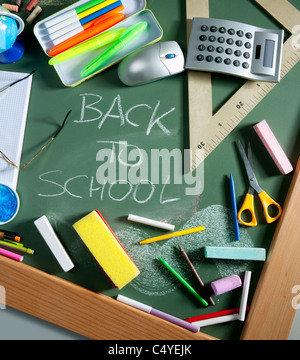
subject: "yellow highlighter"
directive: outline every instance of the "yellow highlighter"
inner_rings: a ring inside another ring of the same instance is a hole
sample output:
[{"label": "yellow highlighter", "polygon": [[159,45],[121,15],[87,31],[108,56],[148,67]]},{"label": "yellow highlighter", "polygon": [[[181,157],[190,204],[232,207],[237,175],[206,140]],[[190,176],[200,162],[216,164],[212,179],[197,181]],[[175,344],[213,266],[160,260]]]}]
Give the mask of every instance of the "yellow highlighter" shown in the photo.
[{"label": "yellow highlighter", "polygon": [[73,47],[55,56],[49,60],[49,65],[53,65],[64,62],[68,60],[78,56],[82,54],[107,45],[118,40],[121,35],[125,32],[126,28],[121,28],[119,29],[111,30],[103,33]]}]

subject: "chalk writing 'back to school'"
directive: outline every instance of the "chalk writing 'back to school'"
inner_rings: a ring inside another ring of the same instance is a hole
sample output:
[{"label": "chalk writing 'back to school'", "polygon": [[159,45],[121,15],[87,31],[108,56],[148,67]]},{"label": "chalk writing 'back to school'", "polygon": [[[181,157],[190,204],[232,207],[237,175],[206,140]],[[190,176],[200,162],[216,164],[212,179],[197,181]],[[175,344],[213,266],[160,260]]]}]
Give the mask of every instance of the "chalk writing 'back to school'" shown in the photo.
[{"label": "chalk writing 'back to school'", "polygon": [[75,123],[85,123],[98,121],[98,127],[100,130],[105,122],[111,119],[118,119],[121,127],[127,124],[133,127],[138,128],[142,126],[142,122],[137,122],[137,119],[134,119],[134,111],[144,109],[143,123],[148,115],[147,127],[145,131],[146,136],[150,135],[153,128],[158,127],[164,134],[168,135],[172,134],[165,124],[168,115],[175,111],[175,106],[166,111],[161,109],[162,107],[160,100],[157,101],[155,107],[144,103],[135,105],[127,109],[124,106],[120,95],[115,96],[109,109],[105,112],[99,109],[99,105],[103,99],[101,95],[85,93],[80,95],[82,98],[80,118],[79,120],[74,120]]}]

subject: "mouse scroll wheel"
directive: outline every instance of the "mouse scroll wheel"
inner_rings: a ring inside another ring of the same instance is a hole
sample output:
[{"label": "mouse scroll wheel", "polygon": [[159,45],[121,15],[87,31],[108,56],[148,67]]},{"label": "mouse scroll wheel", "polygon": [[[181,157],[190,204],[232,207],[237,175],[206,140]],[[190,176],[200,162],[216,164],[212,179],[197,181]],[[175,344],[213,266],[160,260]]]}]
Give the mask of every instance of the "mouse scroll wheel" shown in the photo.
[{"label": "mouse scroll wheel", "polygon": [[165,56],[166,59],[171,59],[176,57],[176,54],[172,53],[170,53],[166,55]]}]

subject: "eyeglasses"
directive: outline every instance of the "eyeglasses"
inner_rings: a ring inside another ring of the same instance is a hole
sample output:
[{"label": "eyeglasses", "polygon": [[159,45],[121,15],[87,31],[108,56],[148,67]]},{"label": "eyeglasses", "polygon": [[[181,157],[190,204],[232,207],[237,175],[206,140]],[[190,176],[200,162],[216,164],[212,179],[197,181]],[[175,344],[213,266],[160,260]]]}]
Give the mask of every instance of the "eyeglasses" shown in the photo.
[{"label": "eyeglasses", "polygon": [[13,162],[2,152],[0,150],[0,154],[1,156],[6,162],[14,167],[19,170],[23,170],[25,168],[50,144],[57,136],[61,131],[63,128],[68,117],[71,112],[71,110],[69,110],[61,126],[51,139],[47,142],[35,156],[28,162],[21,167],[20,168]]},{"label": "eyeglasses", "polygon": [[17,80],[1,89],[0,88],[0,93],[6,90],[16,84],[26,79],[35,73],[36,70],[33,70],[31,73],[22,78],[18,80]]}]

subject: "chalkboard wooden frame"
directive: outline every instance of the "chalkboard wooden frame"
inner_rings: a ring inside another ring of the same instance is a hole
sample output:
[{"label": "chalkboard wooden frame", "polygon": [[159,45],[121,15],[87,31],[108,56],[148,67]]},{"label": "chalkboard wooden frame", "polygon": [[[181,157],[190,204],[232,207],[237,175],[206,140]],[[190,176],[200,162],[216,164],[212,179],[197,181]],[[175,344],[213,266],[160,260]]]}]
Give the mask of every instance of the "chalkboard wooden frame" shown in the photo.
[{"label": "chalkboard wooden frame", "polygon": [[[103,340],[212,340],[216,338],[201,332],[195,333],[144,312],[131,307],[107,296],[93,292],[75,284],[22,263],[0,256],[0,272],[1,284],[5,289],[5,295],[6,305],[62,327],[92,339]],[[292,305],[292,288],[300,277],[299,268],[300,254],[297,235],[300,231],[300,223],[295,216],[290,215],[299,213],[295,207],[299,207],[300,177],[300,158],[298,163],[283,210],[283,214],[278,224],[271,246],[269,255],[263,270],[246,320],[241,339],[263,339],[282,340],[288,338],[296,310]],[[263,327],[260,320],[264,317]],[[278,314],[284,314],[279,320]],[[286,244],[286,236],[288,240],[288,248]],[[288,280],[286,276],[287,270],[289,274]]]}]

